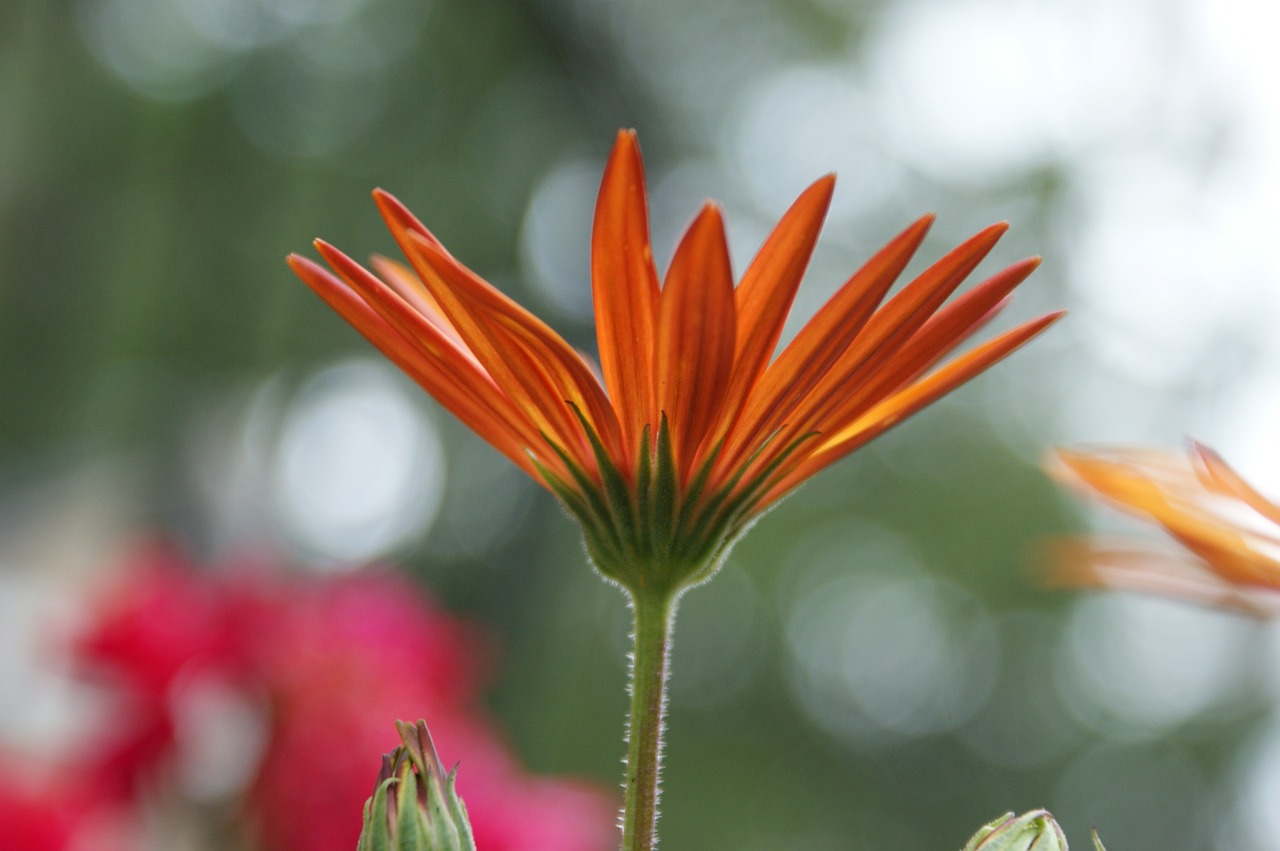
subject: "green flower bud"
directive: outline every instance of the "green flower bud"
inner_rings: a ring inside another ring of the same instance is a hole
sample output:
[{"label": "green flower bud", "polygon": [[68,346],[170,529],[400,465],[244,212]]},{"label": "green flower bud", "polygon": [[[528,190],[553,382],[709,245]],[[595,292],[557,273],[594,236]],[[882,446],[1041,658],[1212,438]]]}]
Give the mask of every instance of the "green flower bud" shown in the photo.
[{"label": "green flower bud", "polygon": [[456,767],[446,775],[424,721],[413,726],[397,721],[402,744],[384,756],[373,795],[365,805],[363,827],[356,851],[476,851],[465,806],[455,791]]},{"label": "green flower bud", "polygon": [[[1017,817],[1011,812],[985,825],[971,838],[961,851],[1068,851],[1068,844],[1062,830],[1049,812],[1045,810],[1034,810]],[[1092,836],[1096,851],[1106,851],[1094,830]]]}]

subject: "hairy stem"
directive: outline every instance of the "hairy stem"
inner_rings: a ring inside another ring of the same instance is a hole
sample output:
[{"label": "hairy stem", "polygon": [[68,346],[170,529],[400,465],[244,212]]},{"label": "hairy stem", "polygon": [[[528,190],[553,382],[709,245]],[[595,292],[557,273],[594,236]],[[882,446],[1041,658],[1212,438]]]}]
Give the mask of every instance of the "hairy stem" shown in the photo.
[{"label": "hairy stem", "polygon": [[667,664],[675,603],[670,595],[636,592],[631,597],[634,618],[627,770],[625,785],[625,807],[623,815],[623,851],[652,851],[656,843],[662,738],[666,705]]}]

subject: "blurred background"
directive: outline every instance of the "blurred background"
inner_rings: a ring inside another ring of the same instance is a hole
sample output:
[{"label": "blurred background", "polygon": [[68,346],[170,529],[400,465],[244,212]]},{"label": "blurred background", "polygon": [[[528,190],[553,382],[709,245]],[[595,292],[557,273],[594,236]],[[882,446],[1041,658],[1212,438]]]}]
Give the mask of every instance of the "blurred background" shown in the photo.
[{"label": "blurred background", "polygon": [[[836,200],[789,326],[794,330],[869,253],[926,210],[940,215],[914,269],[996,219],[1014,224],[983,270],[1041,253],[1046,260],[1003,321],[1008,324],[1063,305],[1073,314],[1026,350],[812,482],[761,521],[715,581],[687,595],[678,620],[662,830],[664,846],[682,850],[950,849],[999,812],[1049,806],[1079,844],[1094,824],[1112,849],[1280,849],[1280,632],[1270,625],[1163,601],[1043,589],[1036,573],[1037,541],[1097,524],[1130,530],[1059,493],[1038,468],[1051,443],[1116,442],[1179,446],[1189,433],[1214,446],[1267,493],[1280,494],[1280,110],[1275,6],[1249,0],[51,0],[8,0],[0,6],[0,755],[7,766],[57,767],[72,732],[107,724],[120,706],[83,681],[83,640],[143,541],[161,540],[210,583],[251,554],[281,583],[339,583],[364,563],[394,563],[450,619],[482,633],[487,678],[466,712],[482,715],[523,771],[595,788],[610,808],[619,779],[628,617],[621,595],[588,570],[575,528],[548,496],[397,373],[289,273],[282,260],[320,235],[359,257],[394,250],[367,193],[379,185],[399,195],[463,261],[591,351],[588,239],[595,188],[616,129],[637,127],[648,164],[658,267],[704,197],[723,201],[738,271],[791,200],[816,176],[837,171]],[[261,757],[250,723],[222,786],[169,778],[169,795],[202,802],[241,791]],[[357,785],[371,789],[379,754],[369,752]],[[204,723],[222,730],[231,711],[215,701]],[[154,847],[213,847],[206,835]]]}]

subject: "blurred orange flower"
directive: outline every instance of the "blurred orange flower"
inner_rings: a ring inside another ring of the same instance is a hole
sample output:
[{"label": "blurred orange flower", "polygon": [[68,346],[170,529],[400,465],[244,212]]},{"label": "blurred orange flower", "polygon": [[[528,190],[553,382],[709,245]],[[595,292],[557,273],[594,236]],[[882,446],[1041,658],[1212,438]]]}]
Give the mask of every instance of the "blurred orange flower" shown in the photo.
[{"label": "blurred orange flower", "polygon": [[1092,541],[1065,542],[1056,548],[1056,578],[1068,584],[1092,584],[1169,595],[1258,614],[1280,614],[1280,533],[1280,506],[1262,496],[1212,449],[1194,442],[1188,455],[1144,449],[1057,450],[1048,467],[1057,480],[1133,514],[1154,521],[1182,546],[1181,550],[1150,544],[1116,544]]},{"label": "blurred orange flower", "polygon": [[993,224],[946,255],[880,306],[933,222],[928,215],[910,226],[860,268],[776,358],[772,356],[831,199],[835,177],[825,176],[806,189],[777,225],[735,287],[720,209],[706,204],[683,235],[661,287],[650,246],[644,169],[634,132],[619,133],[603,177],[592,235],[592,280],[602,382],[591,364],[550,328],[462,265],[400,202],[379,189],[373,196],[412,269],[377,256],[372,273],[323,240],[315,245],[334,273],[296,255],[288,259],[296,273],[354,326],[455,415],[558,497],[583,524],[596,567],[633,589],[637,583],[677,588],[706,575],[754,516],[798,484],[992,365],[1059,318],[1057,312],[1027,322],[930,371],[1006,304],[1011,292],[1040,263],[1037,257],[1014,264],[943,307],[1008,227]]}]

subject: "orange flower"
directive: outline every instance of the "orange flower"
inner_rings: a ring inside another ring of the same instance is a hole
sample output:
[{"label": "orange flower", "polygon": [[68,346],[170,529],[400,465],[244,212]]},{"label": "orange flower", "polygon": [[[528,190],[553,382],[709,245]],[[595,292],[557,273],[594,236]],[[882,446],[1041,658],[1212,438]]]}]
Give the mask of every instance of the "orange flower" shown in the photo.
[{"label": "orange flower", "polygon": [[1059,546],[1057,556],[1058,578],[1072,584],[1094,584],[1169,595],[1260,614],[1280,614],[1280,599],[1271,592],[1280,591],[1280,506],[1267,500],[1207,446],[1193,442],[1189,456],[1155,450],[1115,449],[1086,452],[1058,449],[1049,469],[1060,481],[1158,524],[1185,549],[1168,551],[1153,545],[1116,545],[1088,542],[1069,542]]},{"label": "orange flower", "polygon": [[288,258],[297,275],[455,415],[553,493],[583,523],[591,555],[600,571],[633,589],[642,584],[674,590],[707,576],[750,520],[798,484],[992,365],[1057,319],[1057,312],[1017,327],[929,371],[1006,304],[1012,290],[1038,265],[1038,257],[1019,262],[942,306],[1008,227],[995,224],[960,245],[880,305],[928,231],[932,216],[911,225],[860,268],[776,358],[772,356],[831,198],[834,176],[821,177],[788,209],[735,288],[720,210],[709,202],[688,226],[661,287],[652,257],[643,166],[634,132],[622,131],[605,168],[592,235],[592,276],[602,384],[587,361],[549,327],[459,263],[401,203],[380,189],[373,197],[412,269],[375,257],[371,273],[326,242],[315,243],[333,273],[298,255]]}]

